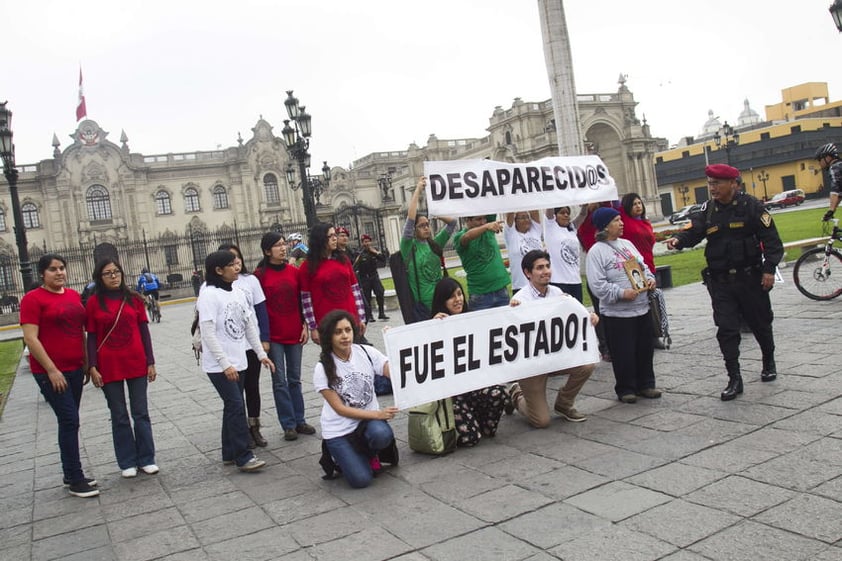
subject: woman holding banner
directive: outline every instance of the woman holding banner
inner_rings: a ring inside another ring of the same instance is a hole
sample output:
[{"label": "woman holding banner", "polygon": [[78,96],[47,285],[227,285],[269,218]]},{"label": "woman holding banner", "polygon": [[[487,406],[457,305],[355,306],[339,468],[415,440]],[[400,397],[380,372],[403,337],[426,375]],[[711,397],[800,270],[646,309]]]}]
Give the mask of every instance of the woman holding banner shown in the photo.
[{"label": "woman holding banner", "polygon": [[546,210],[547,220],[544,227],[544,239],[547,251],[551,256],[552,284],[575,298],[581,303],[583,299],[582,284],[580,268],[580,246],[577,236],[577,228],[587,216],[586,207],[581,207],[577,217],[573,221],[571,207],[566,206]]},{"label": "woman holding banner", "polygon": [[427,216],[417,214],[419,200],[426,186],[426,178],[422,176],[419,179],[408,208],[407,218],[400,244],[400,251],[407,268],[408,281],[414,304],[413,315],[414,321],[422,321],[430,319],[434,288],[443,275],[444,265],[443,248],[455,231],[457,224],[455,219],[447,217],[438,217],[448,225],[433,237],[430,220]]},{"label": "woman holding banner", "polygon": [[359,322],[352,314],[344,310],[334,310],[325,315],[319,325],[321,354],[314,372],[313,381],[315,390],[323,396],[324,402],[320,419],[323,439],[329,453],[350,485],[355,488],[367,487],[372,481],[375,471],[380,469],[378,453],[391,446],[394,440],[394,434],[388,422],[399,410],[395,407],[380,409],[374,387],[374,375],[390,376],[388,358],[373,347],[353,343],[358,336]]},{"label": "woman holding banner", "polygon": [[[457,432],[457,447],[472,447],[479,443],[483,436],[494,437],[501,417],[507,405],[512,404],[507,391],[504,385],[496,385],[454,396],[453,401],[455,425]],[[444,319],[451,315],[467,312],[467,304],[461,284],[453,278],[447,277],[439,281],[435,287],[432,302],[432,319]]]},{"label": "woman holding banner", "polygon": [[[624,226],[619,212],[612,208],[602,207],[593,212],[592,221],[596,231],[596,242],[587,254],[587,278],[590,289],[599,299],[601,314],[615,378],[615,391],[619,400],[625,403],[636,403],[638,396],[652,399],[661,397],[661,391],[655,387],[655,377],[653,367],[653,329],[649,314],[649,302],[647,291],[655,288],[654,276],[633,244],[621,238]],[[634,272],[645,276],[645,288],[637,290],[632,283]]]}]

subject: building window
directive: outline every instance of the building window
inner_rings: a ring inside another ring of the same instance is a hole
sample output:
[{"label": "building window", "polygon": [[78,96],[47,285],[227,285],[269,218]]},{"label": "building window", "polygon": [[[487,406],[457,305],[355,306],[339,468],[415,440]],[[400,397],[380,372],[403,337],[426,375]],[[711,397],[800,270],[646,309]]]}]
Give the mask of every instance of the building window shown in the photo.
[{"label": "building window", "polygon": [[227,192],[224,186],[218,185],[213,188],[212,194],[213,196],[213,204],[215,209],[225,209],[229,207]]},{"label": "building window", "polygon": [[156,214],[161,215],[170,215],[173,213],[172,209],[172,205],[171,198],[168,192],[164,190],[159,190],[155,195]]},{"label": "building window", "polygon": [[[7,255],[2,255],[0,258],[0,290],[7,291],[13,291],[15,288],[14,277],[15,279],[15,270],[11,258]],[[6,304],[0,300],[0,305],[4,305]]]},{"label": "building window", "polygon": [[280,204],[280,200],[277,177],[271,173],[267,173],[264,177],[264,186],[266,197],[266,201],[268,205],[276,206]]},{"label": "building window", "polygon": [[88,217],[91,222],[110,222],[112,218],[112,214],[109,194],[103,185],[93,185],[87,190],[86,197],[86,201]]},{"label": "building window", "polygon": [[41,228],[38,210],[34,203],[28,202],[30,203],[24,203],[21,208],[21,212],[23,217],[24,227],[28,229],[32,229]]},{"label": "building window", "polygon": [[197,212],[201,211],[199,199],[199,193],[195,188],[191,187],[185,190],[184,194],[185,212]]},{"label": "building window", "polygon": [[0,209],[0,231],[6,231],[6,219],[4,210]]},{"label": "building window", "polygon": [[165,245],[164,248],[166,266],[170,266],[179,264],[178,257],[177,245]]}]

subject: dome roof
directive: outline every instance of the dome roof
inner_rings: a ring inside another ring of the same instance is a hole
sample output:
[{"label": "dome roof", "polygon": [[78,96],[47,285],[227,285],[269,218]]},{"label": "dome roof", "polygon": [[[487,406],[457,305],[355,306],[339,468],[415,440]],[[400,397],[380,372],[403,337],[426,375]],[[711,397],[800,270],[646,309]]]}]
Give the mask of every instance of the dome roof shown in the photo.
[{"label": "dome roof", "polygon": [[738,126],[741,127],[756,124],[762,122],[759,114],[750,107],[748,99],[744,99],[744,109],[740,114],[738,120]]}]

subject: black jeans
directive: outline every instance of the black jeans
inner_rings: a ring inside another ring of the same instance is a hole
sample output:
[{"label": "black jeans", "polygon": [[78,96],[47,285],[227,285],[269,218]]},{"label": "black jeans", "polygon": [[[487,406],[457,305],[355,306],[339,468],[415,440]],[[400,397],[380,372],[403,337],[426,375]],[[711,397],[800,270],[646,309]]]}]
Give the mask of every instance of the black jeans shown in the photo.
[{"label": "black jeans", "polygon": [[618,397],[629,394],[635,394],[643,390],[655,387],[655,377],[653,367],[653,361],[654,349],[652,324],[648,313],[635,317],[620,317],[602,316],[600,323],[604,323],[607,343],[612,359],[612,366],[615,378],[615,391]]}]

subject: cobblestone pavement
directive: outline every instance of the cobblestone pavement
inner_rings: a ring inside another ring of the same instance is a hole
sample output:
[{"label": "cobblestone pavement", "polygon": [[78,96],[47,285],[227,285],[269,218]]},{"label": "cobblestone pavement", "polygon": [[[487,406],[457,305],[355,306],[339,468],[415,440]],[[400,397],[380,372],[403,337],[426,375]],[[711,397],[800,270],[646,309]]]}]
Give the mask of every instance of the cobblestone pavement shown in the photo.
[{"label": "cobblestone pavement", "polygon": [[[656,373],[665,397],[629,405],[614,400],[611,364],[601,363],[576,405],[590,419],[576,424],[555,419],[547,430],[533,430],[517,415],[503,419],[497,437],[439,459],[415,454],[406,447],[406,418],[403,413],[393,422],[401,450],[401,466],[387,470],[366,490],[351,490],[343,480],[323,481],[317,461],[321,443],[316,436],[285,443],[275,416],[268,374],[262,377],[263,422],[269,447],[258,452],[270,465],[260,473],[244,474],[222,464],[220,456],[221,401],[193,358],[188,334],[193,304],[166,305],[162,324],[151,325],[160,379],[150,386],[150,403],[161,473],[123,480],[114,459],[107,406],[99,391],[87,386],[82,405],[83,466],[98,481],[103,494],[93,499],[72,498],[62,486],[54,414],[40,397],[25,365],[16,381],[0,425],[0,560],[240,560],[532,560],[598,561],[805,560],[842,560],[842,380],[834,337],[842,319],[842,301],[813,302],[797,293],[786,270],[787,283],[773,290],[779,379],[771,384],[759,382],[760,354],[754,339],[743,342],[744,395],[726,404],[717,398],[726,381],[704,286],[696,284],[666,291],[674,343],[670,351],[656,351]],[[310,343],[305,353],[304,381],[308,421],[317,426],[322,399],[312,391],[311,376],[317,348]],[[372,325],[370,340],[382,346],[381,321]],[[551,392],[564,380],[553,379]]]}]

